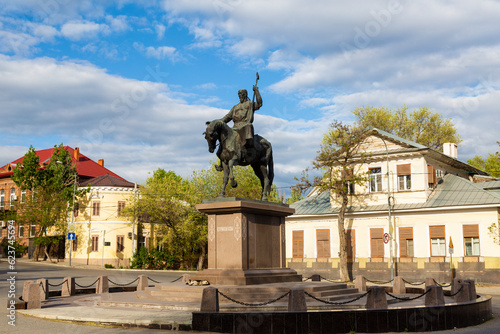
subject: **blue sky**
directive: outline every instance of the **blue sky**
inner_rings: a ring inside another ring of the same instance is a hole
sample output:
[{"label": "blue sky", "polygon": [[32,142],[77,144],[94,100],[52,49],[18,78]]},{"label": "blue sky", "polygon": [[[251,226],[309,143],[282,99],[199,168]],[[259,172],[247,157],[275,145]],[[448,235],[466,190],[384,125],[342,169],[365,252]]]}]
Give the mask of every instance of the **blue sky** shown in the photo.
[{"label": "blue sky", "polygon": [[255,131],[273,143],[277,185],[286,193],[302,170],[309,166],[319,147],[321,136],[333,120],[352,121],[350,109],[369,105],[393,108],[405,105],[411,108],[426,106],[453,120],[463,139],[459,147],[460,160],[498,151],[500,90],[500,19],[500,3],[493,1],[450,1],[364,0],[356,2],[288,0],[200,0],[154,1],[0,0],[0,112],[2,117],[0,137],[0,165],[24,155],[30,144],[39,150],[61,143],[80,148],[82,153],[95,160],[104,158],[106,166],[132,182],[143,183],[149,172],[161,167],[187,177],[194,169],[207,168],[212,157],[202,136],[205,121],[222,117],[238,101],[237,92],[241,87],[251,90],[257,70],[260,75],[259,86],[264,102],[255,119]]}]

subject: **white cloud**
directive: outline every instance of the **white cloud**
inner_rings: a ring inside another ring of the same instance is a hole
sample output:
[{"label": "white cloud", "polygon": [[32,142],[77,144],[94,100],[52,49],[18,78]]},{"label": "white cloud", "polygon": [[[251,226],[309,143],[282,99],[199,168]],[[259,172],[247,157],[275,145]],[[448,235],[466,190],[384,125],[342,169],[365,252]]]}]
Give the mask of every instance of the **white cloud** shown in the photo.
[{"label": "white cloud", "polygon": [[108,28],[108,26],[100,24],[94,22],[84,21],[72,21],[62,25],[61,29],[61,33],[63,36],[72,40],[88,39],[97,36],[100,31],[104,29]]},{"label": "white cloud", "polygon": [[[107,167],[133,182],[144,182],[148,172],[152,172],[158,168],[171,169],[184,176],[188,176],[193,169],[208,168],[208,162],[215,157],[208,152],[207,144],[202,134],[205,130],[205,121],[222,117],[228,111],[204,105],[190,105],[176,98],[176,93],[170,91],[166,84],[129,79],[109,74],[104,70],[90,64],[71,61],[59,62],[49,58],[21,59],[0,56],[0,114],[3,120],[0,126],[0,140],[4,143],[25,140],[33,136],[44,142],[56,141],[47,146],[62,143],[80,147],[82,153],[95,160],[103,157]],[[276,181],[289,185],[295,171],[304,167],[302,162],[310,157],[318,140],[320,123],[302,121],[290,122],[270,116],[256,115],[255,123],[256,131],[270,140],[275,148],[275,160],[279,171]],[[12,147],[0,145],[0,152],[11,150],[0,164],[9,162],[22,155],[26,151],[24,147]]]}]

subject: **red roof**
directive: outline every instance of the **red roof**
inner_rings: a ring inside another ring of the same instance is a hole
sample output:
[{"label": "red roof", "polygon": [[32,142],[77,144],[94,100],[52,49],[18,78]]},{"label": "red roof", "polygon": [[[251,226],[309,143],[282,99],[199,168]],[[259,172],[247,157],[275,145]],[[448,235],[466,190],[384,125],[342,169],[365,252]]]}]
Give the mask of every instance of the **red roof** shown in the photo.
[{"label": "red roof", "polygon": [[[80,179],[87,179],[96,177],[108,174],[114,177],[124,180],[123,178],[96,162],[92,160],[86,156],[80,153],[78,147],[76,150],[68,146],[63,146],[70,154],[72,158],[73,163],[76,163],[76,168]],[[35,151],[40,159],[40,163],[48,162],[52,156],[55,148],[50,148],[52,149],[47,149]],[[10,165],[15,165],[21,163],[24,157],[24,156],[10,163]],[[12,172],[4,172],[0,173],[0,177],[6,177],[12,175]],[[76,160],[75,151],[78,151],[78,160]],[[0,168],[0,170],[6,169],[8,164]]]}]

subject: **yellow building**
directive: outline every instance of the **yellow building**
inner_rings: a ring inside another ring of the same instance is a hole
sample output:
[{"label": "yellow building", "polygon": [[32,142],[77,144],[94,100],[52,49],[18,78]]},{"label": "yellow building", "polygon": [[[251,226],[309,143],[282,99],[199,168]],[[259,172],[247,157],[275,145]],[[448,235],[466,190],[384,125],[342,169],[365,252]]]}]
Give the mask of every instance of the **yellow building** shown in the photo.
[{"label": "yellow building", "polygon": [[[71,243],[71,258],[72,264],[103,265],[108,264],[117,268],[121,266],[125,267],[129,265],[129,261],[136,249],[145,243],[145,238],[141,235],[137,241],[137,230],[131,219],[124,217],[121,213],[136,193],[136,188],[133,183],[107,174],[80,183],[81,189],[90,186],[90,191],[84,199],[80,199],[75,210],[74,225],[75,241],[68,241],[68,251]],[[69,251],[65,256],[69,258]]]},{"label": "yellow building", "polygon": [[[398,275],[410,280],[420,280],[431,276],[442,281],[450,281],[451,276],[470,278],[485,282],[500,283],[500,245],[495,237],[500,223],[500,179],[490,178],[486,173],[458,160],[456,144],[446,143],[442,153],[374,128],[367,135],[361,150],[370,157],[369,161],[355,166],[355,171],[367,172],[366,184],[353,186],[350,193],[350,201],[345,221],[351,276],[362,275],[373,280],[388,280]],[[339,249],[337,218],[340,206],[338,197],[327,192],[312,194],[305,199],[291,205],[297,212],[286,219],[287,260],[289,266],[304,274],[321,273],[330,277],[338,277]]]}]

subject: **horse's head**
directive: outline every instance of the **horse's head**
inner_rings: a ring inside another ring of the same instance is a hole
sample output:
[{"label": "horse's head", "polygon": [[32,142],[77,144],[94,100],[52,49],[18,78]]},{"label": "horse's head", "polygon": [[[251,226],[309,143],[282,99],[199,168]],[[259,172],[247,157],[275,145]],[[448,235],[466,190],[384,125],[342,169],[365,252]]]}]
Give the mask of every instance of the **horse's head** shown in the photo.
[{"label": "horse's head", "polygon": [[221,121],[219,120],[215,120],[211,122],[206,122],[207,127],[205,133],[204,131],[205,138],[208,144],[210,154],[211,152],[212,154],[215,150],[217,141],[219,139],[220,135],[218,130],[218,126]]}]

